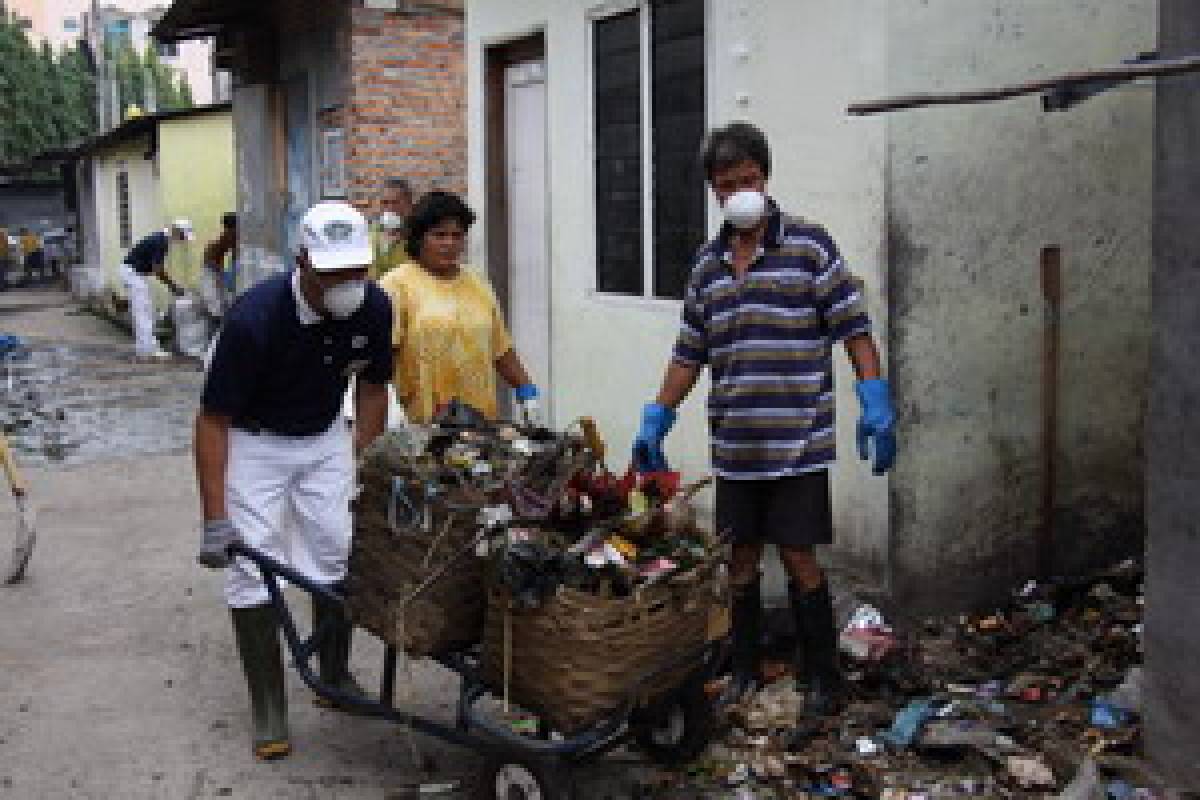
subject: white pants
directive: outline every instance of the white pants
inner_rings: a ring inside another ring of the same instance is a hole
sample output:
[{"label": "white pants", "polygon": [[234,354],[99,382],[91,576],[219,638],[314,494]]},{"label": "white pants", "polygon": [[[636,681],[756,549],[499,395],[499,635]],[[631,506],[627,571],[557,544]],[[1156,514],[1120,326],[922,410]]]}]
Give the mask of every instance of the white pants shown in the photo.
[{"label": "white pants", "polygon": [[137,273],[129,264],[122,264],[121,269],[122,281],[127,293],[134,330],[135,354],[141,356],[153,355],[161,349],[154,335],[155,311],[148,277]]},{"label": "white pants", "polygon": [[[344,579],[351,541],[350,503],[354,476],[352,437],[345,420],[339,415],[328,432],[308,437],[285,437],[267,433],[253,434],[236,429],[230,431],[226,484],[227,513],[243,542],[291,566],[314,581],[328,585]],[[255,566],[241,557],[227,570],[226,601],[234,609],[261,605],[269,601],[267,588]]]}]

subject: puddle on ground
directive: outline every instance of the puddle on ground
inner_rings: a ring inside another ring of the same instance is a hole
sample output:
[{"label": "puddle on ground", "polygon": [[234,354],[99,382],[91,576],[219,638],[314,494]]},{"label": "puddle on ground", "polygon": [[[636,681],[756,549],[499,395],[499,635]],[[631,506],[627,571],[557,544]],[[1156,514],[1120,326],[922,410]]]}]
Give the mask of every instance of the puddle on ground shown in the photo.
[{"label": "puddle on ground", "polygon": [[53,345],[30,342],[26,351],[0,362],[0,393],[4,398],[0,421],[19,460],[24,466],[76,465],[132,456],[180,452],[190,447],[193,421],[203,377],[194,363],[133,364],[127,347],[100,345]]}]

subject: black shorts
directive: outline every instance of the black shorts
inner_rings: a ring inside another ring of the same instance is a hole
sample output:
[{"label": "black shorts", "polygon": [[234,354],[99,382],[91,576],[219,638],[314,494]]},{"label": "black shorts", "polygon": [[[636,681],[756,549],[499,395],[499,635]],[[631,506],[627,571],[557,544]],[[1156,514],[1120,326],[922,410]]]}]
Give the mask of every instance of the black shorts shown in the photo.
[{"label": "black shorts", "polygon": [[805,548],[832,542],[833,530],[828,470],[819,471],[791,477],[760,480],[733,480],[717,478],[715,499],[715,516],[718,535],[730,537],[735,544],[771,543],[782,547]]}]

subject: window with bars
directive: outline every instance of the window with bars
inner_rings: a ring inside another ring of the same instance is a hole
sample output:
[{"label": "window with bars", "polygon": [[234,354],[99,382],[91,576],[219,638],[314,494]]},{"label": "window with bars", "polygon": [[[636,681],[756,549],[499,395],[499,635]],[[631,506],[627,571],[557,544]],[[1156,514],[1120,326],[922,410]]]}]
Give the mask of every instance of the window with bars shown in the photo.
[{"label": "window with bars", "polygon": [[597,285],[598,292],[666,298],[681,298],[696,250],[705,241],[705,186],[697,155],[705,133],[705,0],[648,0],[628,10],[593,21],[592,51],[596,197]]},{"label": "window with bars", "polygon": [[124,171],[117,173],[117,188],[119,232],[120,247],[127,249],[132,246],[132,231],[128,173]]}]

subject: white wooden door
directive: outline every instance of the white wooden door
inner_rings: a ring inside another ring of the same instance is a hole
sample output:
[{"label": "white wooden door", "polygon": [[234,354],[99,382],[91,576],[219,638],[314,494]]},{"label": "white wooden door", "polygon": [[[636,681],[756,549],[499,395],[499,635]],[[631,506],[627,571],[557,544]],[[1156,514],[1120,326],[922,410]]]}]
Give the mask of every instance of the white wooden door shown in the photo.
[{"label": "white wooden door", "polygon": [[[535,383],[541,387],[551,386],[550,298],[551,286],[548,239],[545,67],[543,61],[531,61],[508,67],[505,74],[505,154],[508,208],[509,276],[508,290],[509,320],[517,351]],[[544,392],[541,401],[548,422],[553,421],[550,395]]]}]

